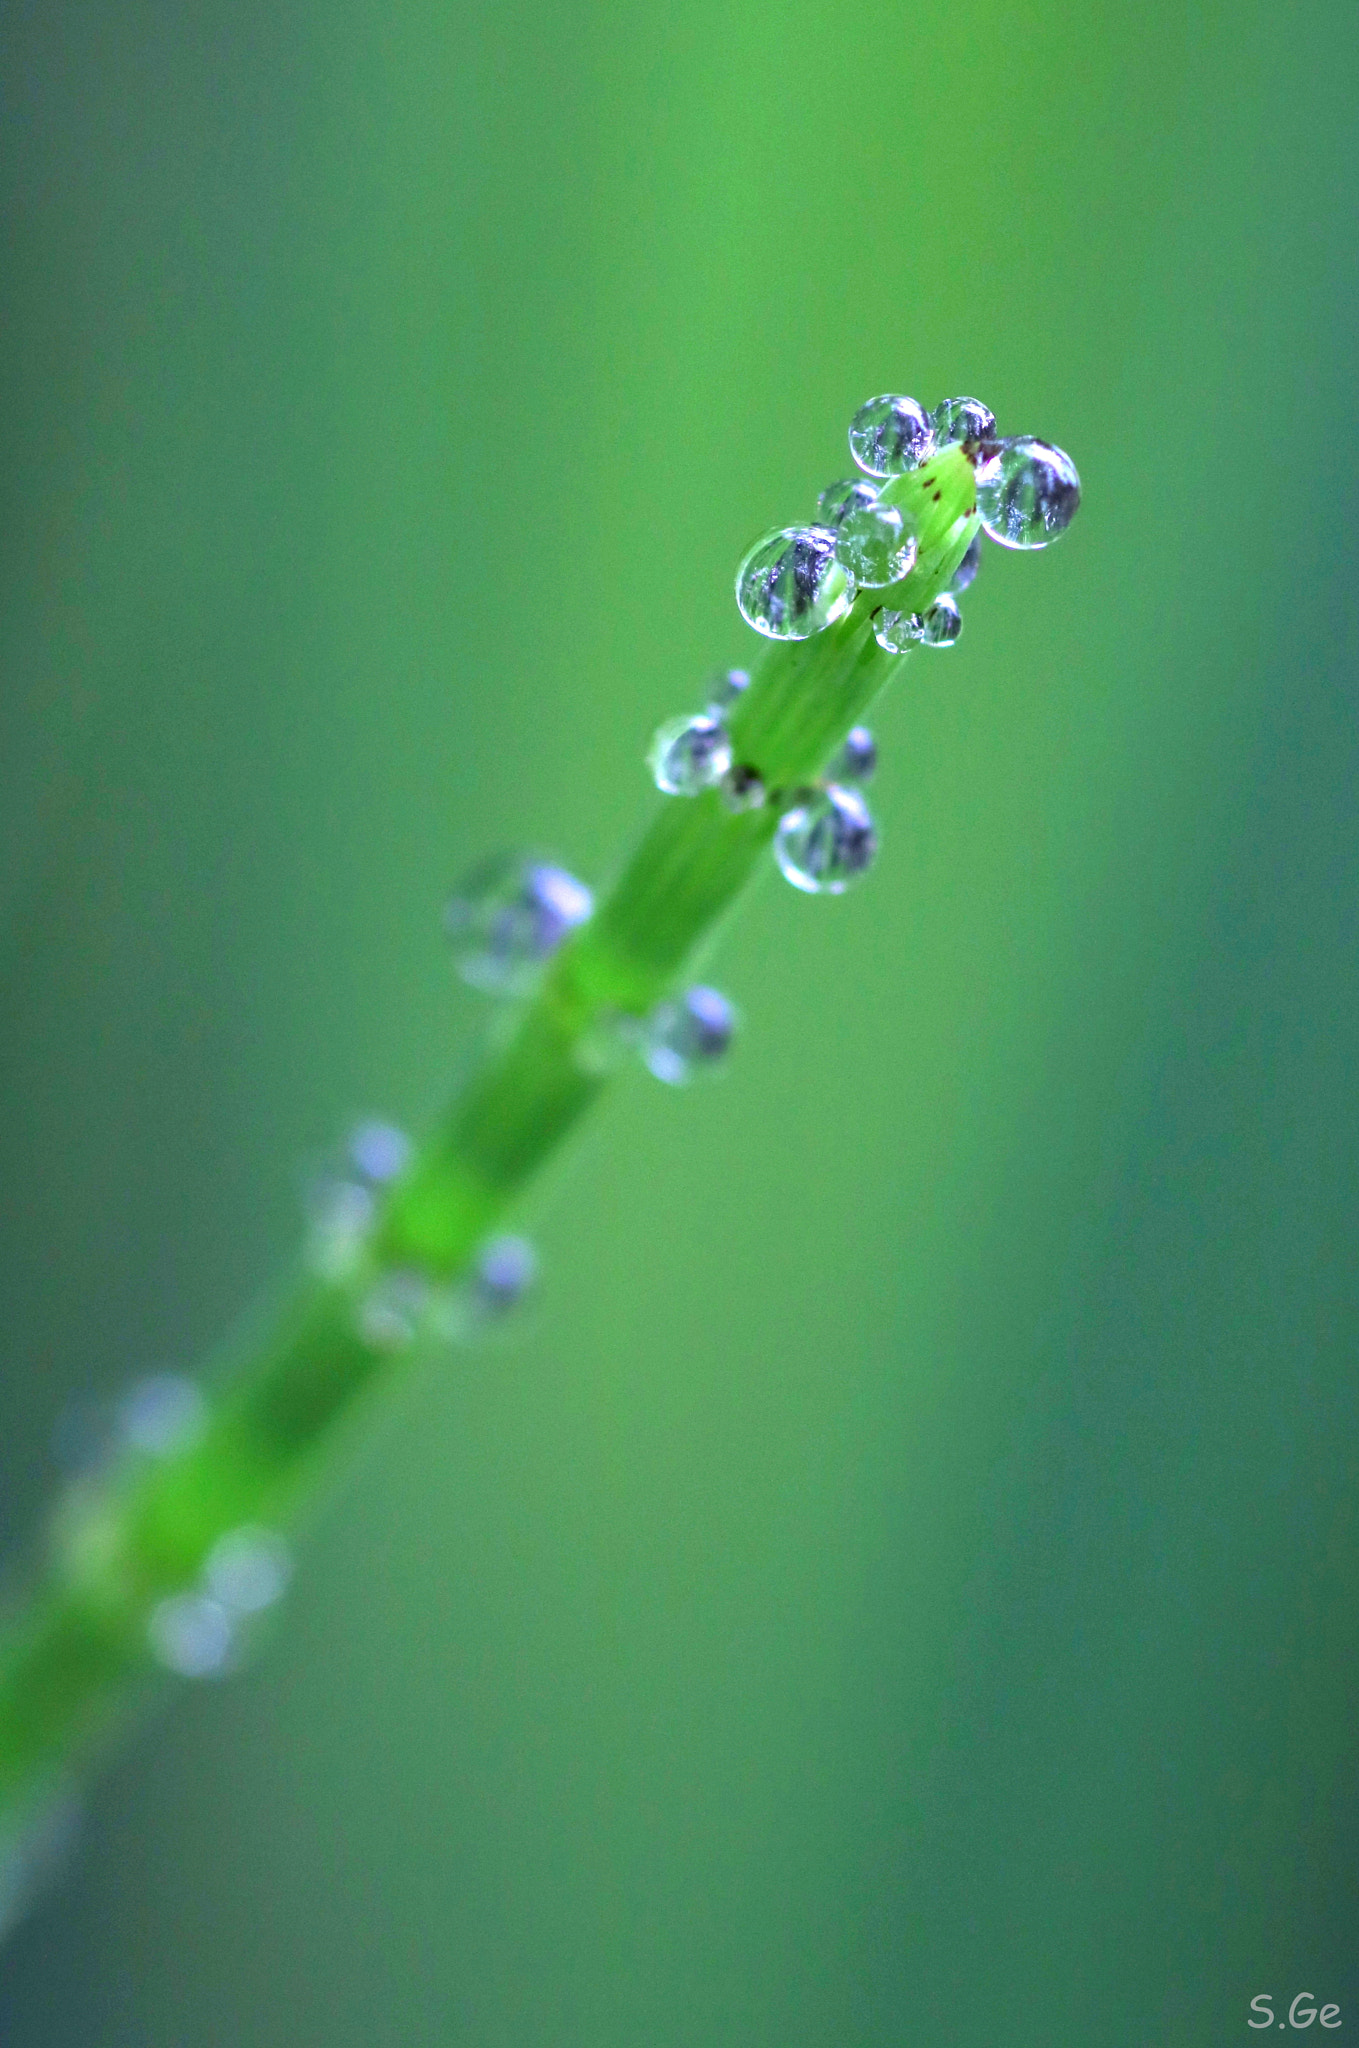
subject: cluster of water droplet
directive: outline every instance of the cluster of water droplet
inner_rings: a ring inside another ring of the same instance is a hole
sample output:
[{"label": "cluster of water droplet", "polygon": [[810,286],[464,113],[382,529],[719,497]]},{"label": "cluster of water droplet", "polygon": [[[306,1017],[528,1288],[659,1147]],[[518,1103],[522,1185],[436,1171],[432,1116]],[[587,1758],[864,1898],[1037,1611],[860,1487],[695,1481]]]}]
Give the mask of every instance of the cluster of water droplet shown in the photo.
[{"label": "cluster of water droplet", "polygon": [[523,1300],[537,1277],[537,1259],[531,1244],[521,1236],[505,1234],[486,1241],[469,1273],[451,1282],[438,1281],[416,1267],[394,1267],[380,1273],[365,1292],[358,1306],[357,1327],[364,1342],[380,1351],[401,1351],[420,1343],[447,1345],[468,1343],[489,1333]]},{"label": "cluster of water droplet", "polygon": [[307,1261],[320,1277],[339,1283],[351,1277],[358,1268],[366,1251],[382,1193],[403,1171],[412,1153],[411,1141],[397,1126],[383,1121],[369,1120],[354,1127],[340,1162],[317,1176],[308,1192]]},{"label": "cluster of water droplet", "polygon": [[210,1549],[194,1587],[166,1596],[153,1607],[147,1623],[147,1637],[154,1657],[167,1670],[189,1679],[217,1678],[239,1668],[262,1616],[281,1599],[292,1577],[292,1554],[285,1540],[274,1531],[257,1525],[242,1525],[223,1534]]}]

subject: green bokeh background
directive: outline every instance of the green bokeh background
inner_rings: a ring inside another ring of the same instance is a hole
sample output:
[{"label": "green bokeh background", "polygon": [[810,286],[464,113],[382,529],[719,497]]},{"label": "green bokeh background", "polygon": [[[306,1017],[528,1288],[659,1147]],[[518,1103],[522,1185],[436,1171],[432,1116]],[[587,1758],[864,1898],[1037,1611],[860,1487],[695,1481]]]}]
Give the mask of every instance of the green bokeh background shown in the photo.
[{"label": "green bokeh background", "polygon": [[1246,2039],[1249,1997],[1310,1989],[1356,2026],[1356,1055],[1355,146],[1359,50],[1351,9],[788,0],[612,5],[16,0],[2,27],[4,395],[0,405],[0,1064],[3,1515],[11,1535],[36,1522],[63,1404],[202,1353],[286,1264],[307,1166],[359,1112],[428,1119],[477,1028],[437,937],[448,882],[488,848],[531,840],[600,881],[650,808],[640,754],[659,717],[695,704],[709,668],[751,651],[729,593],[739,551],[844,470],[844,423],[870,391],[970,392],[1076,455],[1087,501],[1069,540],[1033,560],[991,552],[955,653],[918,657],[879,717],[881,864],[860,894],[829,904],[765,883],[713,968],[747,1017],[729,1080],[690,1097],[629,1080],[532,1202],[547,1277],[524,1339],[405,1387],[318,1507],[285,1628],[246,1678],[181,1700],[97,1790],[73,1875],[7,1951],[0,2038],[22,2048],[861,2048],[938,2040],[970,2048],[1207,2048]]}]

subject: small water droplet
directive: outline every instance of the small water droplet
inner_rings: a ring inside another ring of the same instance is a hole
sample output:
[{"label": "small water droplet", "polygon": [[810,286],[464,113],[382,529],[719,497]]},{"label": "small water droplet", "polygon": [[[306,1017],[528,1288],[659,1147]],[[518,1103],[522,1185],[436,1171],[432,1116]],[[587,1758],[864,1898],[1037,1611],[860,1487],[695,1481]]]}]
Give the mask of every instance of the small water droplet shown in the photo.
[{"label": "small water droplet", "polygon": [[851,512],[873,505],[877,501],[880,485],[869,478],[862,476],[838,481],[824,489],[817,501],[819,523],[830,529],[837,529]]},{"label": "small water droplet", "polygon": [[982,440],[994,434],[995,416],[981,401],[968,397],[945,399],[934,409],[931,418],[936,444],[940,448],[971,440]]},{"label": "small water droplet", "polygon": [[721,785],[723,800],[728,810],[738,813],[762,808],[766,800],[766,789],[763,780],[755,769],[746,764],[737,764],[730,768]]},{"label": "small water droplet", "polygon": [[551,863],[511,855],[486,862],[471,874],[446,905],[444,923],[460,978],[479,991],[499,995],[523,995],[531,990],[543,965],[573,929],[589,918],[594,905],[590,890],[566,870]]},{"label": "small water droplet", "polygon": [[347,1148],[350,1161],[359,1175],[374,1186],[383,1186],[398,1177],[408,1162],[413,1147],[407,1134],[390,1122],[370,1118],[356,1126],[350,1135]]},{"label": "small water droplet", "polygon": [[824,527],[779,529],[763,537],[743,558],[736,576],[737,603],[748,624],[767,637],[783,640],[803,640],[829,627],[848,612],[857,593],[853,579],[835,557],[836,533]]},{"label": "small water droplet", "polygon": [[234,1667],[235,1631],[230,1613],[219,1601],[197,1592],[183,1592],[160,1600],[153,1609],[146,1628],[152,1652],[164,1668],[179,1676],[191,1679],[208,1679],[223,1675]]},{"label": "small water droplet", "polygon": [[118,1409],[117,1430],[126,1445],[148,1456],[167,1459],[191,1448],[202,1437],[208,1418],[207,1402],[200,1388],[185,1376],[162,1372],[136,1381],[123,1396]]},{"label": "small water droplet", "polygon": [[1079,476],[1068,454],[1033,437],[1019,437],[991,445],[977,472],[977,505],[985,531],[997,543],[1014,549],[1036,549],[1047,545],[1067,529],[1079,506],[1081,493]]},{"label": "small water droplet", "polygon": [[670,1085],[684,1085],[700,1075],[714,1072],[729,1049],[737,1023],[733,1006],[717,989],[696,985],[676,999],[660,1003],[647,1019],[642,1047],[644,1062],[655,1077]]},{"label": "small water droplet", "polygon": [[717,785],[732,763],[731,743],[723,721],[712,711],[685,718],[677,718],[664,723],[655,734],[647,758],[656,785],[664,794],[694,797]]},{"label": "small water droplet", "polygon": [[869,400],[856,411],[849,432],[849,444],[854,460],[871,476],[882,478],[912,471],[935,450],[933,432],[928,413],[912,398],[887,394]]},{"label": "small water droplet", "polygon": [[367,1291],[357,1309],[357,1327],[362,1340],[376,1350],[391,1351],[403,1349],[415,1342],[426,1326],[433,1292],[428,1278],[417,1270],[398,1268],[382,1273]]},{"label": "small water droplet", "polygon": [[953,645],[961,634],[963,623],[960,610],[953,597],[946,593],[940,595],[923,615],[920,643],[924,647],[939,648]]},{"label": "small water droplet", "polygon": [[209,1552],[203,1568],[203,1583],[206,1594],[232,1615],[259,1614],[281,1598],[291,1580],[293,1567],[290,1547],[282,1536],[262,1526],[244,1525],[223,1534]]},{"label": "small water droplet", "polygon": [[749,688],[751,679],[749,671],[737,668],[722,672],[714,683],[709,702],[709,710],[719,714],[733,706]]},{"label": "small water droplet", "polygon": [[776,861],[786,880],[807,893],[840,894],[871,865],[877,850],[877,834],[864,799],[857,790],[832,784],[787,813],[780,821],[774,844]]},{"label": "small water droplet", "polygon": [[498,1318],[518,1306],[536,1280],[538,1271],[537,1255],[531,1242],[521,1235],[505,1234],[491,1239],[481,1251],[472,1281],[472,1290],[479,1306],[486,1316]]},{"label": "small water droplet", "polygon": [[981,536],[979,531],[974,536],[951,579],[948,588],[951,595],[960,595],[971,586],[978,572],[981,559]]},{"label": "small water droplet", "polygon": [[903,654],[921,642],[924,629],[923,615],[917,613],[886,609],[877,612],[873,620],[875,638],[882,649],[891,654]]},{"label": "small water droplet", "polygon": [[831,768],[829,780],[839,783],[865,784],[873,777],[877,764],[877,745],[872,733],[865,726],[855,726],[848,734],[841,750]]},{"label": "small water droplet", "polygon": [[838,559],[860,585],[870,588],[884,587],[905,577],[914,565],[917,553],[917,540],[900,507],[875,503],[848,511],[838,529],[836,551]]}]

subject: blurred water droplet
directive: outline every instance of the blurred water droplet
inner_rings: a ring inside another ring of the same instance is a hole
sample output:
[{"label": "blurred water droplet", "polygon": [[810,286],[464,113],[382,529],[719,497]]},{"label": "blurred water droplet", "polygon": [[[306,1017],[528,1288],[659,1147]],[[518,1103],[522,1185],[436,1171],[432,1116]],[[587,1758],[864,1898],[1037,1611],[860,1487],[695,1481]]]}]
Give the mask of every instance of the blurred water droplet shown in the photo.
[{"label": "blurred water droplet", "polygon": [[368,1289],[358,1307],[357,1324],[361,1338],[374,1349],[388,1351],[400,1350],[412,1344],[425,1330],[433,1291],[426,1276],[412,1269],[399,1268],[382,1273]]},{"label": "blurred water droplet", "polygon": [[767,637],[785,640],[804,640],[832,625],[849,611],[856,593],[854,580],[836,559],[834,531],[820,527],[779,529],[763,537],[743,558],[736,576],[737,603],[747,623]]},{"label": "blurred water droplet", "polygon": [[817,502],[819,523],[830,529],[838,529],[844,520],[850,513],[875,504],[881,486],[870,478],[862,477],[837,481],[822,491]]},{"label": "blurred water droplet", "polygon": [[49,1787],[0,1828],[0,1939],[4,1938],[40,1901],[62,1875],[76,1845],[83,1816],[82,1804],[73,1786],[63,1783]]},{"label": "blurred water droplet", "polygon": [[948,586],[949,592],[955,596],[960,595],[970,587],[977,575],[981,559],[981,536],[979,531],[973,538],[952,577]]},{"label": "blurred water droplet", "polygon": [[148,1376],[134,1383],[121,1398],[117,1413],[117,1432],[128,1446],[151,1457],[167,1458],[189,1449],[201,1438],[207,1422],[207,1403],[201,1390],[194,1382],[178,1374],[164,1373]]},{"label": "blurred water droplet", "polygon": [[359,1180],[331,1174],[318,1176],[307,1192],[307,1265],[321,1278],[338,1282],[350,1276],[363,1255],[376,1212],[376,1200],[371,1186]]},{"label": "blurred water droplet", "polygon": [[290,1547],[282,1536],[262,1526],[244,1525],[223,1534],[211,1548],[203,1568],[203,1586],[208,1596],[231,1614],[258,1614],[281,1599],[290,1581],[293,1567]]},{"label": "blurred water droplet", "polygon": [[982,440],[994,434],[995,418],[991,410],[980,401],[968,396],[943,400],[933,411],[931,419],[936,445],[940,448],[971,440]]},{"label": "blurred water droplet", "polygon": [[1063,451],[1032,437],[1019,437],[991,445],[977,471],[977,505],[985,531],[997,543],[1015,549],[1043,548],[1065,531],[1080,505],[1080,480],[1074,464]]},{"label": "blurred water droplet", "polygon": [[923,616],[918,613],[884,609],[875,614],[873,628],[877,642],[886,652],[894,654],[904,653],[920,643],[924,631]]},{"label": "blurred water droplet", "polygon": [[776,861],[786,880],[807,893],[840,894],[869,868],[877,851],[877,834],[866,804],[858,791],[831,784],[787,813],[780,821],[774,844]]},{"label": "blurred water droplet", "polygon": [[445,906],[444,925],[451,944],[457,973],[473,988],[496,995],[524,995],[532,989],[541,968],[571,931],[589,918],[594,905],[590,890],[569,872],[551,863],[511,855],[487,862],[472,873]]},{"label": "blurred water droplet", "polygon": [[734,1008],[720,992],[710,987],[698,986],[686,990],[679,998],[660,1003],[646,1021],[642,1050],[644,1061],[653,1075],[670,1085],[682,1085],[703,1074],[714,1072],[730,1047],[736,1024]]},{"label": "blurred water droplet", "polygon": [[953,645],[961,634],[963,623],[959,608],[953,597],[944,593],[923,614],[920,644],[925,647],[938,648]]},{"label": "blurred water droplet", "polygon": [[723,799],[727,808],[735,814],[761,808],[766,800],[766,789],[763,780],[755,769],[745,764],[738,764],[729,769],[723,779],[721,787]]},{"label": "blurred water droplet", "polygon": [[480,1253],[472,1284],[477,1301],[487,1315],[497,1317],[503,1315],[518,1305],[536,1280],[538,1269],[537,1257],[531,1242],[520,1235],[504,1234],[491,1239]]},{"label": "blurred water droplet", "polygon": [[874,774],[877,764],[877,745],[872,733],[865,726],[855,726],[848,734],[841,750],[831,768],[829,779],[838,783],[866,784]]},{"label": "blurred water droplet", "polygon": [[648,764],[657,787],[665,794],[694,797],[717,785],[732,763],[731,743],[723,722],[713,711],[668,721],[657,730],[648,753]]},{"label": "blurred water droplet", "polygon": [[153,1654],[163,1667],[176,1675],[190,1679],[206,1679],[221,1676],[234,1667],[235,1631],[230,1613],[219,1601],[197,1592],[185,1592],[164,1598],[155,1605],[148,1620],[148,1637]]},{"label": "blurred water droplet", "polygon": [[934,451],[934,436],[929,416],[913,398],[887,394],[866,401],[855,414],[849,432],[849,445],[855,461],[871,476],[882,478],[912,471]]},{"label": "blurred water droplet", "polygon": [[749,687],[751,679],[749,672],[743,669],[731,669],[721,673],[714,683],[708,709],[717,714],[730,708],[741,698]]},{"label": "blurred water droplet", "polygon": [[397,1178],[408,1162],[413,1147],[407,1134],[393,1124],[371,1118],[357,1125],[349,1137],[348,1152],[353,1166],[364,1179],[376,1186],[382,1186]]},{"label": "blurred water droplet", "polygon": [[836,556],[858,584],[871,588],[883,587],[905,577],[914,565],[917,553],[916,537],[900,508],[875,503],[848,511],[838,528]]}]

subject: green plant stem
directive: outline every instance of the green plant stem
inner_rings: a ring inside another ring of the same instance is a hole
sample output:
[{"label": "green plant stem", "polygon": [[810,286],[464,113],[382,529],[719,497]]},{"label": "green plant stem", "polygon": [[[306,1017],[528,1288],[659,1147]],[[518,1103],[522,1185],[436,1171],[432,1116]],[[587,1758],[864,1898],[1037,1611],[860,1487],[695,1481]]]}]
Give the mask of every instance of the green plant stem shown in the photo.
[{"label": "green plant stem", "polygon": [[338,1282],[306,1277],[256,1333],[238,1343],[204,1434],[176,1455],[135,1463],[69,1490],[54,1517],[47,1570],[0,1640],[0,1828],[25,1812],[53,1777],[83,1763],[154,1677],[146,1626],[157,1601],[194,1585],[211,1546],[231,1528],[286,1519],[317,1464],[370,1393],[406,1363],[410,1351],[379,1346],[360,1333],[359,1302],[381,1275],[410,1269],[436,1281],[454,1277],[609,1081],[609,1024],[618,1017],[645,1015],[709,940],[768,850],[782,805],[817,776],[903,660],[878,648],[871,621],[878,607],[922,611],[947,584],[976,529],[973,467],[962,449],[950,449],[884,492],[916,521],[920,549],[911,575],[889,591],[864,592],[839,623],[805,642],[773,644],[729,720],[736,761],[756,769],[770,798],[762,808],[734,813],[717,793],[666,801],[598,912],[559,952],[507,1040],[488,1052],[385,1203],[360,1271]]}]

